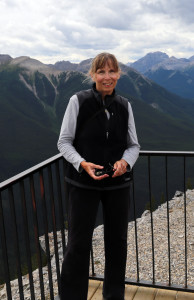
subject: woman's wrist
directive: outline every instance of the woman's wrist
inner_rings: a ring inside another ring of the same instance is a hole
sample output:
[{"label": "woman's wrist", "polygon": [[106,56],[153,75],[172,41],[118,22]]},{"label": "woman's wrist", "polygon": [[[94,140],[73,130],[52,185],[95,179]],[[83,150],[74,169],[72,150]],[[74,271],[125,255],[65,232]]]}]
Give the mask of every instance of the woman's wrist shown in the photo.
[{"label": "woman's wrist", "polygon": [[87,163],[84,159],[80,164],[80,165],[84,170],[84,168],[87,164]]},{"label": "woman's wrist", "polygon": [[128,163],[123,159],[120,160],[123,166],[123,167],[127,168],[128,167]]}]

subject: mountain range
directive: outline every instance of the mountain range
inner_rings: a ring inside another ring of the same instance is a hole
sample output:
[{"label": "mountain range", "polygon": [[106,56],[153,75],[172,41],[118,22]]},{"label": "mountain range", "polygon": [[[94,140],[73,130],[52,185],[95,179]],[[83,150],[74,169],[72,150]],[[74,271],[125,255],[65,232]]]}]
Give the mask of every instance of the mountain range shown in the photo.
[{"label": "mountain range", "polygon": [[[165,53],[158,51],[157,52],[149,53],[143,57],[133,63],[128,63],[127,66],[133,68],[139,72],[160,85],[171,92],[176,94],[184,98],[194,99],[194,56],[190,57],[189,59],[183,58],[178,59],[174,56],[170,57]],[[88,59],[78,64],[67,61],[60,61],[52,65],[48,65],[51,67],[63,71],[77,71],[87,73],[89,67],[92,59]]]},{"label": "mountain range", "polygon": [[183,58],[178,59],[174,56],[170,57],[165,53],[157,51],[159,52],[149,53],[142,58],[133,63],[128,63],[127,65],[135,69],[147,77],[165,88],[170,91],[182,97],[187,98],[194,99],[194,56],[190,57],[189,59]]},{"label": "mountain range", "polygon": [[[86,60],[78,64],[72,64],[69,62],[59,62],[54,65],[47,65],[29,57],[25,56],[12,59],[9,55],[0,55],[0,138],[1,142],[0,153],[0,181],[4,180],[58,153],[56,146],[63,116],[70,97],[79,90],[90,88],[92,83],[86,74],[91,63],[91,59]],[[122,75],[117,85],[117,92],[122,95],[128,98],[132,105],[136,123],[137,133],[142,150],[172,150],[176,151],[185,150],[193,150],[194,144],[194,101],[190,99],[185,99],[168,91],[132,67],[120,63],[122,71]]]}]

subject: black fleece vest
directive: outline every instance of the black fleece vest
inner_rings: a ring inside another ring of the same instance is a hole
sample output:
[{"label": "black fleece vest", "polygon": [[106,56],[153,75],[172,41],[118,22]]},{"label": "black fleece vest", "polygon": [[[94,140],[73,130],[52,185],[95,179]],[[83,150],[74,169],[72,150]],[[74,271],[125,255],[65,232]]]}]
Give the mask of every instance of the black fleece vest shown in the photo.
[{"label": "black fleece vest", "polygon": [[[110,162],[113,166],[116,161],[121,159],[124,152],[127,147],[128,119],[128,100],[114,93],[110,96],[106,96],[103,102],[99,93],[93,87],[93,89],[82,91],[77,94],[79,105],[79,111],[77,119],[77,124],[75,137],[73,145],[79,154],[87,161],[107,167]],[[83,170],[81,173],[77,172],[73,166],[68,164],[66,180],[75,185],[86,188],[97,189],[112,189],[129,185],[129,177],[127,173],[122,176],[114,178],[110,177],[99,181],[93,179]],[[108,119],[105,109],[107,109],[110,117]]]}]

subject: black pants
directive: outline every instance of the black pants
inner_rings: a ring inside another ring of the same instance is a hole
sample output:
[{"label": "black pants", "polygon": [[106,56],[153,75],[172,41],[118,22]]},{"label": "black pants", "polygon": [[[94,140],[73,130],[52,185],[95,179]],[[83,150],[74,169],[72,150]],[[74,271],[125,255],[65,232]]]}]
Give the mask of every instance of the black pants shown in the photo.
[{"label": "black pants", "polygon": [[108,300],[124,300],[124,295],[125,283],[124,285],[125,276],[127,249],[127,234],[130,191],[129,187],[117,190],[105,191],[87,190],[70,185],[69,193],[68,238],[68,243],[63,262],[61,274],[61,300],[87,300],[88,286],[89,269],[90,253],[92,241],[92,237],[96,219],[99,203],[102,202],[104,225],[105,259],[105,269],[103,289],[104,298]]}]

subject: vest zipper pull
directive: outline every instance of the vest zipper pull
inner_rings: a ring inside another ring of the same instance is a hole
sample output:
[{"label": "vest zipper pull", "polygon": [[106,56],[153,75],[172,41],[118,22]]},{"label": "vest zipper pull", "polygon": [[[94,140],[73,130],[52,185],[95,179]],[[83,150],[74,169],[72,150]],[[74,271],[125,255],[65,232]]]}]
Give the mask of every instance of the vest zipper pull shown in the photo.
[{"label": "vest zipper pull", "polygon": [[106,133],[107,139],[108,139],[109,134],[108,130]]}]

